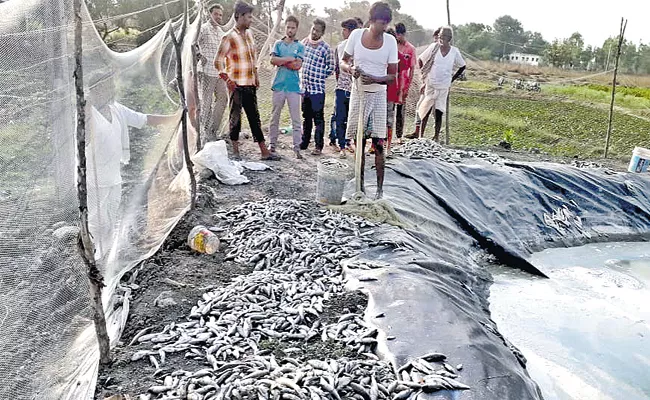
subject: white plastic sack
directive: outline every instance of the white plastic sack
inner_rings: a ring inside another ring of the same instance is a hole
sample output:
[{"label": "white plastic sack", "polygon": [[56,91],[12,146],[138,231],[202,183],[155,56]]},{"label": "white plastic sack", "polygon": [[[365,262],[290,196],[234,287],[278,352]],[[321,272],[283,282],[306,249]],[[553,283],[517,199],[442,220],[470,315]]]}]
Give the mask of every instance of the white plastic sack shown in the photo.
[{"label": "white plastic sack", "polygon": [[219,181],[224,184],[231,185],[235,185],[244,184],[249,182],[248,178],[241,174],[244,171],[242,166],[228,159],[226,144],[222,139],[218,141],[206,143],[203,149],[192,157],[192,161],[199,166],[212,170]]}]

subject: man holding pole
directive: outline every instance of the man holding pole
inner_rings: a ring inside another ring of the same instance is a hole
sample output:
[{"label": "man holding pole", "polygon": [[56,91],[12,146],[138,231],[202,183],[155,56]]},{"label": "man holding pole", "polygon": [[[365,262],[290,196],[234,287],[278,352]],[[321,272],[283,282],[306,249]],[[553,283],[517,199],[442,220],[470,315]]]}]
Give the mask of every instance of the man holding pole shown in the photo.
[{"label": "man holding pole", "polygon": [[241,159],[239,149],[239,137],[241,129],[241,118],[242,108],[246,113],[254,140],[259,145],[262,160],[279,160],[278,156],[269,152],[265,143],[257,102],[257,90],[259,83],[256,61],[256,49],[253,35],[249,29],[253,20],[253,6],[243,1],[238,1],[235,5],[234,15],[236,22],[235,27],[224,36],[214,62],[216,68],[225,82],[230,92],[230,113],[229,117],[230,135],[235,159]]},{"label": "man holding pole", "polygon": [[[375,150],[375,164],[377,172],[377,190],[375,198],[379,200],[383,195],[384,167],[385,162],[384,145],[387,135],[387,85],[391,84],[396,78],[398,66],[398,55],[396,38],[384,32],[392,20],[392,12],[389,5],[383,2],[376,2],[371,6],[370,13],[369,28],[355,30],[349,37],[341,65],[342,70],[351,74],[355,79],[351,94],[347,131],[347,136],[357,140],[357,164],[358,181],[357,188],[365,192],[364,185],[365,131],[369,129],[372,133],[372,140]],[[350,64],[354,59],[354,65]]]}]

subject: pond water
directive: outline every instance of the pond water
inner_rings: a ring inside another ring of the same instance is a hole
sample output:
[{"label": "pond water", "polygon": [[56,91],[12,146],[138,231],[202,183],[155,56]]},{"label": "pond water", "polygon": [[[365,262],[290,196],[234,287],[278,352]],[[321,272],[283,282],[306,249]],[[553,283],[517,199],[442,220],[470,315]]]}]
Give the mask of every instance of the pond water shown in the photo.
[{"label": "pond water", "polygon": [[520,271],[498,266],[491,269],[494,279],[489,300],[492,316],[502,334],[521,350],[528,360],[528,369],[531,376],[540,386],[546,400],[650,399],[650,243],[604,243],[573,248],[553,249],[534,254],[531,259],[532,263],[551,278],[541,279]]}]

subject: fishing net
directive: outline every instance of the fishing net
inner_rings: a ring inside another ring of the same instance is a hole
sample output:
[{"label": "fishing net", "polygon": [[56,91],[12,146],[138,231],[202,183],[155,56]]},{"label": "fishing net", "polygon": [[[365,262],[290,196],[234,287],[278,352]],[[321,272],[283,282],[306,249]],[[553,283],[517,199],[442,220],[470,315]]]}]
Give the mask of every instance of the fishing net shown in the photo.
[{"label": "fishing net", "polygon": [[[76,184],[76,159],[74,67],[74,28],[72,0],[9,0],[0,3],[0,100],[0,399],[76,399],[92,397],[97,374],[98,352],[88,299],[87,273],[77,251],[78,207]],[[189,206],[187,179],[180,179],[184,167],[180,127],[180,106],[175,84],[176,60],[167,32],[171,23],[173,31],[181,32],[182,22],[178,16],[142,46],[122,54],[111,51],[102,41],[84,4],[82,8],[84,81],[87,101],[87,157],[89,224],[97,250],[98,263],[106,283],[103,298],[112,344],[116,343],[127,319],[129,295],[135,289],[120,284],[121,277],[139,262],[153,254]],[[275,73],[269,62],[271,45],[283,36],[276,17],[275,27],[256,20],[252,29],[258,46],[260,86],[258,98],[263,127],[267,128],[271,113],[271,83]],[[196,18],[200,4],[190,1],[190,18],[183,42],[183,66],[186,92],[192,88],[190,76],[190,45],[202,21]],[[334,109],[334,79],[328,80],[327,122]],[[195,153],[195,132],[190,124],[189,134],[190,152]],[[385,215],[384,220],[395,218],[394,211],[365,213]],[[412,119],[416,95],[411,95],[408,117]],[[145,114],[169,116],[151,121]],[[220,133],[227,134],[225,117]],[[283,123],[290,121],[285,109]],[[223,29],[233,26],[232,18]],[[245,119],[243,130],[249,129]]]},{"label": "fishing net", "polygon": [[[78,207],[76,184],[76,102],[74,86],[74,30],[72,0],[10,0],[0,4],[0,83],[0,399],[79,399],[92,397],[98,364],[98,351],[89,304],[86,271],[77,251]],[[169,84],[176,70],[166,25],[149,41],[135,50],[124,53],[113,53],[101,40],[85,7],[83,7],[83,61],[87,111],[88,202],[91,233],[97,249],[96,258],[107,285],[103,298],[111,339],[114,345],[126,320],[130,288],[119,285],[121,276],[140,261],[154,253],[190,204],[186,186],[173,180],[183,168],[183,155],[179,133],[178,95]],[[189,72],[189,45],[199,21],[195,19],[187,28],[184,49],[184,69]],[[144,114],[155,114],[167,116],[151,122]],[[180,30],[182,22],[176,22],[173,29]]]}]

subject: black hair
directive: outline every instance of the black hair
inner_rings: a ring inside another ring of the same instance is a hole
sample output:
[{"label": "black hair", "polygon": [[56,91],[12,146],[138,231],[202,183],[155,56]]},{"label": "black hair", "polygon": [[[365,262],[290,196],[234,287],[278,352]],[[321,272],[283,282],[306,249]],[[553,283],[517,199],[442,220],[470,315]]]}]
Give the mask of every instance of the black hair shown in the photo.
[{"label": "black hair", "polygon": [[396,30],[394,28],[390,27],[388,28],[387,28],[385,32],[388,34],[393,35],[391,36],[396,37]]},{"label": "black hair", "polygon": [[214,9],[218,9],[222,11],[224,10],[222,5],[220,4],[214,3],[216,4],[212,4],[209,8],[209,13],[212,13]]},{"label": "black hair", "polygon": [[440,33],[442,29],[442,27],[437,28],[433,33],[433,36],[439,36]]},{"label": "black hair", "polygon": [[407,30],[405,24],[401,22],[400,22],[395,25],[395,30],[397,34],[401,34],[402,35],[406,34]]},{"label": "black hair", "polygon": [[388,3],[383,2],[379,1],[374,3],[371,7],[369,13],[369,20],[372,21],[382,20],[386,22],[392,22],[392,11]]},{"label": "black hair", "polygon": [[295,23],[297,28],[299,25],[299,20],[293,15],[289,15],[291,16],[288,16],[285,22],[285,24],[291,22]]},{"label": "black hair", "polygon": [[341,24],[341,27],[349,30],[352,31],[358,28],[359,26],[358,21],[354,18],[344,20]]},{"label": "black hair", "polygon": [[357,28],[360,28],[364,26],[364,23],[362,19],[358,17],[353,18],[357,21]]},{"label": "black hair", "polygon": [[315,18],[317,19],[313,20],[313,25],[317,25],[322,27],[322,31],[325,32],[326,28],[326,22],[323,20],[319,18]]},{"label": "black hair", "polygon": [[240,0],[235,4],[235,9],[234,13],[235,19],[237,19],[241,16],[248,13],[252,13],[254,11],[254,7],[250,4],[244,1]]}]

